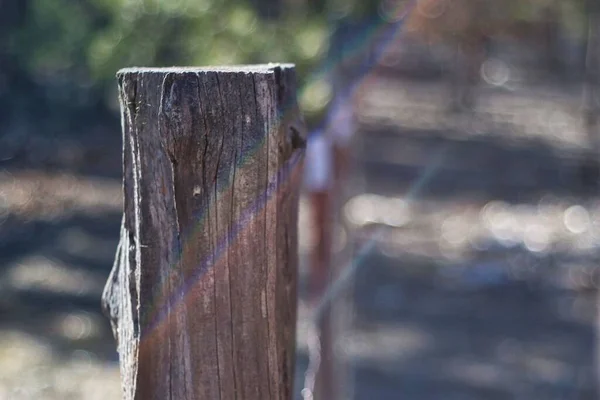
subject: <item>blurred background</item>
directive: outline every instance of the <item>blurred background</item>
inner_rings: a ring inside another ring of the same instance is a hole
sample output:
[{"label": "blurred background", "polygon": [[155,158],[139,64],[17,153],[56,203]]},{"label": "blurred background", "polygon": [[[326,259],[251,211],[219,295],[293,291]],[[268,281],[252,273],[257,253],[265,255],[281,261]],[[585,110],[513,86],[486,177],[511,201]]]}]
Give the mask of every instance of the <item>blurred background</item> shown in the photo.
[{"label": "blurred background", "polygon": [[[596,342],[596,293],[599,280],[600,201],[597,188],[600,133],[597,128],[600,39],[600,2],[590,0],[155,0],[0,0],[0,399],[120,399],[118,357],[108,321],[100,313],[100,298],[117,246],[121,212],[121,132],[114,74],[121,67],[292,62],[297,65],[300,103],[311,132],[325,126],[336,99],[352,99],[348,174],[333,194],[331,251],[336,272],[348,267],[342,291],[334,292],[334,306],[340,311],[330,333],[339,382],[339,399],[597,399]],[[301,289],[295,396],[299,399],[309,361],[310,313],[305,289]],[[301,278],[306,282],[316,242],[309,192],[303,194],[300,206]]]}]

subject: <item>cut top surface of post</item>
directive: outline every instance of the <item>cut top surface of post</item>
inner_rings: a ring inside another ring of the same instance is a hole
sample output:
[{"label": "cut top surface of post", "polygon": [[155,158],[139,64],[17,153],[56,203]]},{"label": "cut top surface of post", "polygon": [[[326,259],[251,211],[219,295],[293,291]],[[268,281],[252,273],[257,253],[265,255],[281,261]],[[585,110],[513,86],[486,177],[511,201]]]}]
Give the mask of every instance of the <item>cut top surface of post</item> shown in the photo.
[{"label": "cut top surface of post", "polygon": [[150,67],[132,67],[120,69],[117,73],[117,75],[121,75],[135,73],[155,73],[159,74],[172,73],[195,73],[218,72],[247,73],[266,73],[271,72],[278,68],[281,69],[294,69],[296,65],[289,63],[270,63],[268,64],[246,65],[216,66],[196,67],[179,67],[175,66],[171,67],[160,67],[156,68]]}]

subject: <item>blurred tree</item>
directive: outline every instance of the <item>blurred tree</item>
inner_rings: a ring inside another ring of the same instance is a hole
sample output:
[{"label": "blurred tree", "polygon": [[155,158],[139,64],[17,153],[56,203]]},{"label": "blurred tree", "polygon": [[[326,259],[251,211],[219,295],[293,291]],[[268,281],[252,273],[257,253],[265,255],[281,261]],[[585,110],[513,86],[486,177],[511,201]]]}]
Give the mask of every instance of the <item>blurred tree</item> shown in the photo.
[{"label": "blurred tree", "polygon": [[[15,126],[42,127],[44,132],[79,132],[94,121],[114,120],[116,103],[114,73],[121,67],[137,65],[164,66],[178,64],[207,65],[211,64],[289,61],[296,63],[304,90],[300,91],[301,102],[307,113],[317,115],[331,96],[331,88],[324,74],[347,67],[355,68],[368,56],[371,34],[383,21],[394,22],[396,11],[406,5],[407,0],[139,0],[0,0],[0,113],[3,131]],[[569,19],[571,26],[583,13],[584,0],[532,0],[528,2],[509,0],[500,3],[492,0],[418,0],[415,12],[411,14],[409,26],[431,40],[462,42],[476,48],[484,32],[513,29],[499,23],[506,15],[515,20],[536,19],[539,14],[538,9],[547,4],[559,4],[561,17]],[[328,50],[329,38],[335,36],[332,49]]]},{"label": "blurred tree", "polygon": [[561,71],[561,63],[559,39],[560,31],[569,31],[570,36],[578,36],[577,31],[581,30],[586,13],[584,0],[559,1],[555,0],[531,0],[526,2],[518,0],[506,0],[499,2],[492,0],[416,0],[415,11],[409,16],[408,27],[409,33],[426,42],[443,44],[454,51],[455,57],[449,69],[452,82],[457,85],[452,89],[454,100],[454,109],[464,106],[469,107],[474,103],[472,88],[479,79],[479,67],[486,57],[491,44],[498,39],[511,41],[536,52],[539,56],[539,64],[548,71],[556,73]]},{"label": "blurred tree", "polygon": [[14,38],[14,31],[24,24],[27,8],[27,0],[0,0],[0,120],[5,121],[9,118],[10,114],[11,94],[17,88],[24,85],[23,78],[17,60],[13,57],[12,50]]},{"label": "blurred tree", "polygon": [[276,19],[280,17],[282,12],[283,6],[282,0],[252,0],[258,14],[261,18],[268,19]]},{"label": "blurred tree", "polygon": [[[304,13],[293,13],[290,1],[276,0],[0,0],[0,101],[2,105],[2,130],[8,130],[25,125],[25,131],[35,131],[37,126],[49,135],[61,132],[81,132],[91,124],[116,119],[114,111],[116,104],[114,74],[120,68],[130,66],[204,65],[273,62],[295,62],[301,82],[322,58],[327,49],[328,31],[327,18],[313,2],[307,3],[309,7]],[[311,85],[301,93],[301,99],[309,111],[322,108],[326,96],[322,87]]]},{"label": "blurred tree", "polygon": [[583,184],[595,191],[598,186],[600,178],[600,133],[598,129],[600,112],[600,28],[598,25],[600,22],[600,1],[596,0],[587,0],[585,5],[587,9],[587,25],[584,82],[582,108],[588,143],[588,150],[582,163],[580,170],[580,175]]},{"label": "blurred tree", "polygon": [[597,136],[596,128],[598,121],[598,115],[600,103],[600,99],[598,95],[598,86],[600,83],[599,74],[600,76],[600,28],[598,25],[600,22],[600,1],[596,0],[587,0],[586,4],[588,17],[587,23],[585,73],[583,106],[585,117],[586,126],[596,152],[600,151],[600,141]]}]

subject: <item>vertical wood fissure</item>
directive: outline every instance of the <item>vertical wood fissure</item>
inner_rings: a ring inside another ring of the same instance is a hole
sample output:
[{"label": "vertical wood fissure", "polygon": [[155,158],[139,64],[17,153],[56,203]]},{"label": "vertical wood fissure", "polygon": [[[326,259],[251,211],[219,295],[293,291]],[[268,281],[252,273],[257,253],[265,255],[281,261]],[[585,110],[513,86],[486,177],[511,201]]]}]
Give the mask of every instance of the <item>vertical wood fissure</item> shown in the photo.
[{"label": "vertical wood fissure", "polygon": [[[176,233],[175,252],[175,257],[178,261],[181,256],[181,246],[179,218],[176,196],[177,192],[176,187],[176,178],[177,162],[175,150],[170,147],[169,131],[163,130],[163,124],[160,122],[166,118],[166,114],[164,108],[165,97],[167,89],[167,81],[171,78],[170,74],[166,74],[161,85],[158,114],[157,118],[158,122],[158,134],[163,151],[166,155],[169,161],[170,173],[171,193],[173,197],[174,229]],[[169,362],[168,372],[169,380],[169,385],[168,389],[169,397],[173,398],[173,390],[172,383],[173,369],[171,353],[172,351],[172,337],[168,334],[167,343],[167,351]],[[172,326],[172,316],[171,301],[172,291],[170,278],[166,282],[166,290],[167,294],[166,298],[167,322],[168,326]],[[174,268],[177,266],[171,266]]]},{"label": "vertical wood fissure", "polygon": [[[243,158],[243,124],[239,116],[243,112],[241,95],[238,87],[236,95],[239,102],[237,105],[227,104],[238,111],[234,115],[234,128],[237,133],[234,147],[235,151],[234,164],[233,162],[234,176],[231,184],[232,190],[232,227],[238,228],[232,237],[233,246],[231,246],[234,256],[234,262],[239,263],[241,260],[237,253],[237,246],[242,233],[240,216],[237,212],[239,200],[236,196],[237,192],[235,188],[242,185],[235,185],[239,178],[238,169]],[[240,318],[242,302],[238,295],[232,298],[231,304],[234,305],[234,298],[236,302],[232,315],[232,324],[239,323],[239,329],[233,331],[234,348],[236,356],[233,360],[236,366],[243,350],[243,345],[236,346],[235,343],[240,343],[243,339],[243,327]],[[235,381],[240,383],[238,386],[240,390],[236,395],[244,397],[244,369],[236,370]],[[248,283],[239,281],[239,264],[238,268],[235,272],[235,276],[231,281],[231,287],[235,287],[237,295],[240,290],[240,286]],[[234,73],[232,77],[234,81],[238,80],[238,74]],[[231,78],[227,83],[231,86]]]},{"label": "vertical wood fissure", "polygon": [[[232,277],[230,265],[232,257],[230,257],[231,246],[233,239],[233,230],[235,181],[237,161],[237,146],[233,146],[233,161],[230,173],[231,177],[230,180],[231,192],[230,196],[229,219],[227,228],[226,249],[226,257],[225,268],[227,269],[230,313],[231,350],[232,372],[233,377],[234,399],[238,400],[237,372],[235,365],[235,356],[236,352],[235,339],[233,304],[232,287]],[[223,122],[226,120],[224,112],[226,104],[223,94],[223,89],[219,77],[218,72],[215,76],[217,87],[217,91],[221,104],[220,111]],[[225,136],[229,132],[223,132]],[[230,133],[233,137],[233,132]]]},{"label": "vertical wood fissure", "polygon": [[[203,187],[207,201],[208,206],[206,219],[208,223],[208,235],[211,239],[209,242],[209,268],[213,269],[212,273],[216,275],[214,271],[217,266],[218,236],[218,208],[217,203],[218,199],[217,186],[217,179],[219,168],[220,153],[221,147],[217,153],[217,160],[212,184],[213,188],[212,195],[209,186],[209,176],[207,180],[208,171],[206,164],[209,145],[209,136],[211,133],[207,119],[208,107],[204,107],[206,101],[200,93],[201,86],[204,86],[199,73],[196,74],[197,84],[197,94],[200,105],[200,110],[204,127],[204,137],[205,147],[202,161]],[[215,328],[214,335],[214,343],[217,379],[219,390],[218,389],[219,400],[222,399],[223,383],[221,377],[221,368],[219,358],[218,329],[219,331],[218,316],[217,282],[213,282],[212,293],[214,307],[213,312],[213,319]],[[213,213],[215,222],[213,230],[212,217]]]},{"label": "vertical wood fissure", "polygon": [[[264,282],[265,304],[264,304],[266,316],[267,342],[270,345],[271,331],[270,317],[268,300],[271,296],[269,285],[268,240],[267,232],[268,220],[267,213],[270,200],[269,186],[270,158],[270,124],[268,123],[269,117],[265,112],[263,118],[267,121],[263,121],[263,127],[265,138],[266,160],[266,164],[264,182],[264,209],[263,242],[263,250],[265,255],[264,272]],[[256,75],[252,75],[253,91],[255,102],[255,111],[258,119],[259,110],[261,114],[265,111],[257,105],[262,101],[268,101],[269,99],[264,97],[259,100],[256,85]],[[268,383],[269,399],[273,399],[273,393],[276,389],[272,387],[271,371],[273,367],[271,364],[271,356],[267,350],[267,364]],[[272,347],[267,345],[267,348]]]},{"label": "vertical wood fissure", "polygon": [[[228,258],[226,251],[221,257],[218,254],[221,241],[226,243],[227,235],[221,238],[221,232],[219,222],[219,214],[221,211],[219,204],[219,180],[221,168],[221,159],[224,143],[223,132],[209,130],[208,127],[214,128],[213,123],[215,119],[215,105],[208,102],[208,95],[209,91],[206,81],[210,80],[209,74],[203,74],[201,81],[200,79],[206,105],[206,116],[210,119],[210,123],[206,122],[207,126],[207,135],[210,134],[220,136],[220,143],[218,148],[213,178],[212,197],[215,205],[213,214],[214,216],[214,229],[212,232],[212,259],[218,263],[214,265],[215,271],[215,283],[213,287],[214,311],[214,321],[216,329],[214,338],[215,342],[219,395],[219,399],[227,399],[226,386],[225,369],[228,364],[224,354],[224,346],[220,338],[228,333],[222,331],[223,327],[218,317],[220,304],[223,294],[219,292],[223,289],[218,280],[222,273],[219,273],[219,269],[223,269],[227,267]],[[229,312],[230,306],[226,308],[222,307],[222,313]],[[218,99],[219,109],[222,109],[220,95]],[[222,256],[226,260],[222,263],[218,262]],[[228,277],[223,284],[229,286]]]}]

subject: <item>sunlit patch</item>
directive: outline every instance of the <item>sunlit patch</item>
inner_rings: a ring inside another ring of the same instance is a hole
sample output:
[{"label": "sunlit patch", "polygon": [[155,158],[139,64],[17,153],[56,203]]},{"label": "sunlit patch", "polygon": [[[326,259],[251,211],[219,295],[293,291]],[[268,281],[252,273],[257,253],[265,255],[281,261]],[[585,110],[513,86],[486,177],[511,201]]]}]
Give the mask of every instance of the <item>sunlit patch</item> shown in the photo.
[{"label": "sunlit patch", "polygon": [[73,313],[59,315],[55,320],[53,324],[53,331],[65,338],[71,340],[84,340],[99,336],[100,328],[100,323],[97,318],[86,312],[75,312]]},{"label": "sunlit patch", "polygon": [[489,133],[489,128],[484,120],[482,120],[478,115],[473,115],[467,122],[466,130],[469,134],[476,135],[481,135]]},{"label": "sunlit patch", "polygon": [[4,195],[6,194],[0,193],[0,226],[4,222],[9,214],[10,210],[8,206],[8,202],[6,198],[8,196]]},{"label": "sunlit patch", "polygon": [[507,63],[499,59],[489,58],[481,65],[480,74],[483,80],[487,83],[494,86],[503,86],[510,80],[511,76],[511,72],[510,68]]},{"label": "sunlit patch", "polygon": [[32,336],[20,331],[0,331],[0,342],[6,345],[0,346],[0,362],[2,366],[2,375],[5,377],[21,373],[31,367],[32,360],[39,364],[49,363],[52,359],[52,350],[50,345],[37,340]]},{"label": "sunlit patch", "polygon": [[[546,124],[547,128],[553,135],[555,139],[559,139],[570,129],[578,122],[562,110],[554,109],[547,117]],[[567,136],[573,136],[572,132]]]},{"label": "sunlit patch", "polygon": [[378,195],[368,194],[363,194],[350,199],[344,207],[344,213],[347,219],[353,224],[361,226],[370,223],[374,223],[378,221],[377,205],[383,197]]},{"label": "sunlit patch", "polygon": [[49,220],[76,212],[82,212],[91,214],[104,213],[108,211],[120,211],[122,207],[122,187],[120,181],[104,179],[83,177],[65,174],[51,174],[38,171],[22,171],[18,173],[0,175],[0,218],[8,213],[14,214],[24,219],[36,219]]},{"label": "sunlit patch", "polygon": [[332,93],[332,89],[330,84],[324,80],[314,80],[307,85],[301,93],[299,98],[302,109],[308,112],[316,112],[324,107],[331,99]]},{"label": "sunlit patch", "polygon": [[3,171],[0,171],[0,225],[8,215],[10,211],[12,202],[11,199],[15,190],[18,186],[15,179],[13,175]]},{"label": "sunlit patch", "polygon": [[555,221],[558,215],[562,215],[564,208],[559,202],[559,199],[552,195],[545,195],[539,200],[537,207],[537,214],[540,220],[541,220],[545,223],[551,223]]},{"label": "sunlit patch", "polygon": [[303,388],[301,391],[301,395],[304,400],[313,400],[314,398],[314,396],[311,390],[307,388]]},{"label": "sunlit patch", "polygon": [[307,198],[301,196],[299,203],[299,212],[298,223],[299,227],[298,231],[299,237],[298,239],[299,243],[299,248],[301,252],[310,252],[313,248],[313,240],[311,235],[315,228],[312,225],[310,204]]},{"label": "sunlit patch", "polygon": [[549,383],[553,382],[566,381],[570,380],[572,375],[572,367],[568,364],[555,359],[547,358],[533,355],[529,355],[523,359],[527,372],[534,379]]},{"label": "sunlit patch", "polygon": [[532,224],[528,224],[524,231],[523,240],[525,246],[529,251],[538,253],[546,251],[549,247],[551,239],[551,235],[548,229],[544,225],[535,223],[530,223]]},{"label": "sunlit patch", "polygon": [[386,198],[388,197],[372,194],[363,194],[350,199],[344,207],[344,214],[351,223],[361,226],[373,223],[379,223],[394,227],[401,227],[410,221],[410,215],[407,203],[404,200],[396,198]]},{"label": "sunlit patch", "polygon": [[[114,239],[107,239],[93,235],[85,230],[78,227],[66,228],[56,237],[55,248],[66,254],[72,255],[80,258],[83,260],[100,260],[104,258],[109,254],[113,255],[116,243]],[[90,274],[91,279],[94,275]]]},{"label": "sunlit patch", "polygon": [[380,220],[383,224],[394,227],[400,227],[404,225],[409,222],[410,218],[410,213],[409,208],[407,204],[404,200],[400,199],[389,198],[385,199],[381,205],[381,212],[382,214]]},{"label": "sunlit patch", "polygon": [[76,295],[100,295],[103,285],[102,278],[94,275],[81,269],[74,269],[60,263],[41,256],[32,256],[21,260],[10,266],[3,278],[4,284],[9,288],[26,291],[46,291],[65,294]]},{"label": "sunlit patch", "polygon": [[575,205],[570,207],[564,212],[563,219],[564,224],[568,231],[575,234],[580,234],[586,232],[590,227],[590,217],[588,212],[583,206],[579,205]]},{"label": "sunlit patch", "polygon": [[460,216],[452,216],[445,219],[441,227],[441,237],[447,242],[452,245],[457,246],[461,246],[467,243],[469,239],[469,227],[463,222],[463,218]]},{"label": "sunlit patch", "polygon": [[464,358],[458,358],[447,363],[443,369],[445,375],[469,384],[478,387],[503,387],[507,379],[505,370],[499,366],[495,364]]},{"label": "sunlit patch", "polygon": [[59,367],[53,367],[51,378],[52,387],[53,391],[57,393],[57,398],[83,398],[91,400],[102,400],[120,397],[119,372],[118,368],[114,368],[112,365],[100,362],[93,354],[85,350],[77,349],[72,352],[67,362],[61,363]]},{"label": "sunlit patch", "polygon": [[450,242],[441,239],[438,243],[438,250],[440,251],[440,255],[448,262],[457,262],[464,261],[466,257],[467,252],[465,247],[455,245]]},{"label": "sunlit patch", "polygon": [[419,354],[431,348],[434,344],[434,339],[429,332],[418,327],[407,325],[391,327],[382,325],[373,330],[374,333],[363,332],[349,335],[345,343],[346,350],[349,357],[365,360],[402,360]]},{"label": "sunlit patch", "polygon": [[600,248],[600,244],[596,235],[591,234],[590,230],[587,230],[582,234],[577,235],[572,242],[573,250],[578,252],[582,254],[585,253],[589,253],[590,250],[596,250]]},{"label": "sunlit patch", "polygon": [[307,59],[315,57],[321,54],[324,50],[324,44],[326,41],[326,31],[314,26],[309,26],[302,30],[296,37],[296,42],[302,56]]},{"label": "sunlit patch", "polygon": [[481,216],[486,227],[498,241],[505,245],[510,246],[520,242],[520,232],[517,226],[519,222],[516,219],[514,215],[510,211],[510,206],[502,202],[491,202],[483,208]]},{"label": "sunlit patch", "polygon": [[593,229],[600,229],[600,202],[595,202],[589,206],[590,221]]},{"label": "sunlit patch", "polygon": [[5,184],[3,181],[0,189],[0,193],[2,193],[2,203],[6,211],[11,210],[27,210],[33,199],[35,187],[21,184],[17,185],[11,183]]},{"label": "sunlit patch", "polygon": [[229,27],[232,32],[239,36],[249,35],[256,29],[257,21],[255,16],[252,11],[246,8],[242,7],[235,7],[229,16]]},{"label": "sunlit patch", "polygon": [[477,251],[487,251],[492,243],[487,236],[484,229],[483,229],[475,223],[471,228],[469,234],[469,243],[472,248]]},{"label": "sunlit patch", "polygon": [[[548,125],[548,122],[554,110],[551,109],[547,107],[538,107],[538,110],[537,110],[533,112],[535,123],[536,121],[536,126],[546,129]],[[539,133],[543,133],[543,130],[539,130]]]},{"label": "sunlit patch", "polygon": [[482,208],[480,212],[480,218],[485,226],[490,229],[493,224],[493,221],[497,214],[502,212],[506,212],[509,206],[507,203],[500,201],[491,201]]}]

